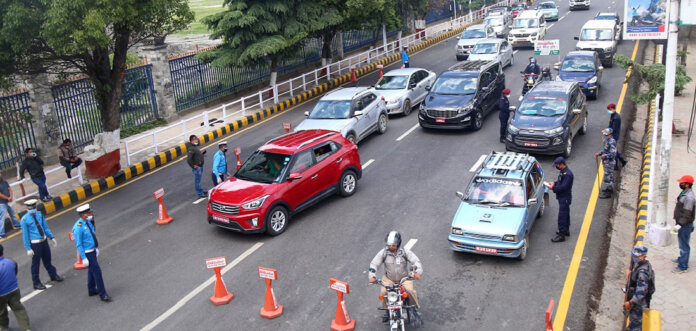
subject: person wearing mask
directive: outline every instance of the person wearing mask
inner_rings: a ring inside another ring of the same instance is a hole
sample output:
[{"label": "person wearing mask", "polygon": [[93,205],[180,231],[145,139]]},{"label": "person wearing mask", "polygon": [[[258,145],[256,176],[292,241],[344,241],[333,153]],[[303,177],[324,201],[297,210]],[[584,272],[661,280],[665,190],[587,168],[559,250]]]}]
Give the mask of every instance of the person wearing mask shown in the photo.
[{"label": "person wearing mask", "polygon": [[0,330],[9,330],[9,319],[7,307],[9,306],[12,310],[19,326],[21,330],[30,330],[30,321],[26,310],[21,301],[21,294],[18,285],[17,274],[18,270],[16,261],[4,257],[4,248],[0,244]]},{"label": "person wearing mask", "polygon": [[14,210],[10,205],[13,199],[13,193],[11,188],[9,184],[3,177],[0,171],[0,220],[1,224],[0,229],[0,238],[6,238],[5,227],[4,228],[5,220],[5,215],[8,215],[14,228],[19,228],[21,225],[18,219]]},{"label": "person wearing mask", "polygon": [[539,75],[541,71],[541,70],[534,57],[530,57],[528,65],[525,68],[523,72],[525,75],[532,74]]},{"label": "person wearing mask", "polygon": [[[613,130],[612,136],[617,143],[618,147],[618,141],[620,137],[621,127],[621,116],[616,111],[616,105],[612,103],[607,106],[607,110],[610,116],[609,125],[608,127]],[[623,158],[617,148],[616,159],[622,163],[622,167],[626,165],[627,160]]]},{"label": "person wearing mask", "polygon": [[101,270],[97,258],[99,254],[98,244],[98,240],[95,233],[96,229],[92,211],[89,204],[85,204],[76,209],[80,217],[73,226],[72,231],[77,250],[81,257],[83,264],[88,267],[88,296],[99,295],[100,299],[105,302],[111,302],[112,298],[107,293],[105,288]]},{"label": "person wearing mask", "polygon": [[226,153],[228,149],[227,148],[227,141],[223,141],[217,144],[219,149],[214,155],[212,170],[212,180],[215,187],[220,183],[224,181],[226,176],[229,176],[227,169]]},{"label": "person wearing mask", "polygon": [[187,152],[187,163],[192,169],[194,177],[194,184],[196,193],[199,198],[206,198],[205,191],[202,189],[200,184],[203,172],[204,157],[203,156],[206,152],[205,150],[201,151],[199,147],[199,138],[195,135],[191,135],[189,139],[189,143],[186,144]]},{"label": "person wearing mask", "polygon": [[692,176],[686,175],[678,179],[679,186],[682,191],[678,196],[674,211],[674,221],[679,225],[678,236],[679,249],[680,253],[678,258],[671,261],[678,264],[673,270],[674,273],[684,273],[688,271],[688,265],[690,254],[690,238],[691,234],[694,230],[694,210],[696,199],[692,187],[694,180]]},{"label": "person wearing mask", "polygon": [[401,56],[402,64],[403,68],[408,68],[410,67],[408,51],[408,47],[404,46],[403,51],[402,49]]},{"label": "person wearing mask", "polygon": [[43,168],[44,163],[38,155],[34,152],[32,148],[26,148],[25,151],[26,158],[22,163],[20,167],[20,175],[21,179],[24,179],[25,173],[28,170],[31,180],[37,185],[40,198],[43,202],[47,202],[53,199],[49,193],[46,184],[46,177]]},{"label": "person wearing mask", "polygon": [[626,331],[638,331],[642,330],[642,320],[643,310],[650,308],[650,301],[655,289],[654,285],[655,275],[650,263],[647,259],[648,248],[642,245],[636,245],[633,249],[631,253],[632,260],[631,265],[631,270],[628,271],[628,290],[626,294],[626,299],[623,304],[623,310],[628,311],[629,319],[629,324]]},{"label": "person wearing mask", "polygon": [[603,184],[604,182],[605,187],[601,192],[599,196],[600,199],[606,199],[611,197],[613,193],[614,183],[615,180],[614,175],[614,169],[616,165],[616,153],[617,155],[616,142],[612,136],[613,131],[611,128],[607,128],[602,130],[604,146],[602,150],[594,155],[596,159],[600,156],[604,170]]},{"label": "person wearing mask", "polygon": [[562,157],[557,157],[552,165],[559,170],[559,175],[556,181],[548,184],[548,186],[556,195],[559,204],[558,219],[558,231],[552,241],[553,242],[561,242],[565,241],[565,237],[570,236],[569,230],[570,224],[570,207],[572,200],[572,189],[574,178],[572,171],[566,166],[566,160]]},{"label": "person wearing mask", "polygon": [[502,92],[501,97],[499,101],[499,111],[500,131],[499,140],[501,143],[504,142],[505,137],[510,114],[510,109],[508,97],[511,93],[510,89],[505,88]]},{"label": "person wearing mask", "polygon": [[36,290],[46,290],[46,286],[40,281],[39,270],[40,272],[40,263],[42,262],[49,275],[51,280],[59,282],[63,281],[63,278],[57,274],[56,268],[51,264],[51,251],[47,241],[50,240],[55,248],[57,246],[57,242],[52,233],[44,217],[40,211],[37,211],[37,202],[36,198],[25,201],[27,212],[22,218],[20,222],[22,231],[23,242],[27,251],[27,255],[32,258],[31,270],[33,285]]},{"label": "person wearing mask", "polygon": [[71,170],[78,167],[82,163],[82,159],[78,157],[76,152],[72,144],[70,139],[65,139],[62,143],[57,150],[57,154],[61,165],[66,169],[67,178],[71,178]]}]

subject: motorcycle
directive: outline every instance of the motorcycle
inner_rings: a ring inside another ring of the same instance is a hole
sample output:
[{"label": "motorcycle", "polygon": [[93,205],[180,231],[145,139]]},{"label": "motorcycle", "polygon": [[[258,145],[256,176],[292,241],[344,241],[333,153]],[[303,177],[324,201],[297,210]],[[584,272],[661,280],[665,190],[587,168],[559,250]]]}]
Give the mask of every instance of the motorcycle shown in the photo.
[{"label": "motorcycle", "polygon": [[[388,311],[388,323],[391,331],[405,331],[405,327],[407,323],[415,328],[419,328],[424,323],[416,305],[410,305],[410,300],[407,293],[404,289],[402,285],[405,281],[414,279],[410,277],[405,277],[397,284],[385,284],[381,279],[377,279],[376,283],[385,288],[387,292],[386,303],[387,301],[387,308],[377,308],[380,310],[384,310]],[[384,299],[380,294],[380,300]]]},{"label": "motorcycle", "polygon": [[520,72],[522,76],[524,82],[521,97],[520,95],[520,100],[522,100],[523,96],[530,90],[535,86],[541,82],[541,79],[538,78],[539,75],[533,73],[527,74],[523,72]]}]

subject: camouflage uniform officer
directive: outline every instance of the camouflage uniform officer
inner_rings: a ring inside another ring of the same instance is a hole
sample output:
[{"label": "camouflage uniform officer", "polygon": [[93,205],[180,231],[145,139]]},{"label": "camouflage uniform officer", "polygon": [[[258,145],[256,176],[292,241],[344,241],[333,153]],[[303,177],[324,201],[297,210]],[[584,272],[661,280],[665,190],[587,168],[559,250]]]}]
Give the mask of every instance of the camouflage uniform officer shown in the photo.
[{"label": "camouflage uniform officer", "polygon": [[643,310],[650,308],[650,300],[654,291],[654,274],[650,262],[646,260],[648,248],[642,245],[636,245],[631,253],[632,257],[632,269],[629,274],[629,286],[627,296],[627,301],[624,302],[624,310],[629,311],[629,320],[628,331],[640,331],[642,328],[642,320]]},{"label": "camouflage uniform officer", "polygon": [[605,186],[604,190],[601,191],[599,198],[604,199],[609,198],[613,195],[614,175],[614,170],[616,163],[616,156],[617,152],[616,143],[612,135],[613,131],[611,128],[607,128],[602,131],[604,143],[604,147],[600,152],[595,154],[595,158],[601,157],[604,170],[604,175],[603,182]]}]

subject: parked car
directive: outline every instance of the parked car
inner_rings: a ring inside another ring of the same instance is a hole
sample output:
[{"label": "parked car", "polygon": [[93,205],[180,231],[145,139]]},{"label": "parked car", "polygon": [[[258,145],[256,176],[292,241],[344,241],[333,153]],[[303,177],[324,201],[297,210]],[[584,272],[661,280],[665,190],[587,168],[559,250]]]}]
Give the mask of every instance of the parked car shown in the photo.
[{"label": "parked car", "polygon": [[605,67],[612,67],[614,62],[614,58],[617,48],[616,23],[611,20],[591,20],[586,22],[582,28],[579,37],[574,37],[574,39],[578,41],[576,45],[576,50],[581,50],[596,51]]},{"label": "parked car", "polygon": [[338,131],[351,142],[357,143],[374,132],[381,134],[387,131],[388,115],[384,98],[378,96],[373,89],[366,87],[341,88],[324,96],[319,100],[311,112],[305,112],[307,119],[303,121],[296,127],[295,131],[318,129]]},{"label": "parked car", "polygon": [[543,216],[548,198],[548,189],[544,184],[545,176],[540,164],[532,155],[508,152],[504,153],[493,152],[488,155],[483,155],[470,170],[475,173],[464,192],[455,193],[462,201],[453,219],[448,239],[451,249],[456,251],[499,256],[525,260],[529,247],[529,235],[536,220]]},{"label": "parked car", "polygon": [[550,21],[557,21],[559,18],[559,14],[558,9],[554,1],[543,1],[536,6],[536,10],[539,10],[543,13],[545,20]]},{"label": "parked car", "polygon": [[617,13],[613,12],[598,12],[594,18],[594,20],[610,20],[615,22],[616,30],[617,30],[616,34],[616,38],[619,43],[622,39],[623,31],[623,23],[620,18],[620,17]]},{"label": "parked car", "polygon": [[590,9],[590,0],[569,0],[569,10],[572,11],[576,9],[580,8],[588,10]]},{"label": "parked car", "polygon": [[484,39],[479,41],[473,48],[468,60],[473,61],[483,60],[484,61],[497,61],[504,65],[503,67],[514,64],[514,59],[512,47],[506,40],[497,38],[495,39]]},{"label": "parked car", "polygon": [[389,114],[401,113],[405,115],[409,115],[413,107],[419,105],[425,98],[428,93],[428,89],[432,86],[435,81],[437,75],[433,72],[425,69],[417,68],[404,68],[390,71],[383,75],[374,86],[376,94],[384,98],[386,102],[386,107]]},{"label": "parked car", "polygon": [[423,128],[452,129],[459,129],[470,128],[477,131],[482,127],[484,118],[487,114],[498,109],[498,101],[505,86],[505,77],[502,70],[502,64],[497,61],[467,61],[456,64],[440,75],[422,104],[419,111],[419,123]]},{"label": "parked car", "polygon": [[559,70],[559,74],[556,77],[557,80],[568,81],[576,81],[580,86],[584,94],[588,97],[595,99],[599,97],[601,77],[604,68],[601,64],[599,57],[595,51],[570,51],[564,58],[560,65],[556,65],[555,69]]},{"label": "parked car", "polygon": [[496,12],[489,12],[487,17],[484,20],[484,24],[491,26],[496,34],[496,38],[505,38],[510,30],[512,22],[512,16],[504,12],[498,11]]},{"label": "parked car", "polygon": [[485,24],[479,24],[470,26],[463,32],[458,41],[456,47],[456,57],[458,61],[466,60],[468,57],[473,47],[479,40],[484,39],[491,38],[495,38],[496,34],[492,27]]},{"label": "parked car", "polygon": [[529,8],[526,2],[516,2],[511,5],[511,14],[513,18],[517,17],[521,12],[529,9]]},{"label": "parked car", "polygon": [[273,139],[262,146],[248,158],[238,171],[231,177],[209,191],[207,207],[208,223],[231,230],[246,233],[254,233],[263,232],[275,236],[285,231],[290,220],[295,215],[326,197],[336,194],[347,197],[355,193],[362,171],[361,164],[356,145],[352,143],[336,132],[324,130],[306,130],[292,133]]},{"label": "parked car", "polygon": [[521,13],[514,19],[512,29],[508,35],[508,42],[514,47],[529,46],[534,47],[537,40],[541,40],[545,38],[546,30],[546,23],[542,12],[534,10],[529,10]]}]

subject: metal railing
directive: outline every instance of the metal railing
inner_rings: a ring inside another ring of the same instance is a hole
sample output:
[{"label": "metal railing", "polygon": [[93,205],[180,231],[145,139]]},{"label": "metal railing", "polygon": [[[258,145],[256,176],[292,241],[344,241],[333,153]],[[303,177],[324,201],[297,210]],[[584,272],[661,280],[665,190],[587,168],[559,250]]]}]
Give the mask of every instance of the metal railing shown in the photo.
[{"label": "metal railing", "polygon": [[24,90],[0,93],[0,169],[10,168],[16,162],[22,158],[25,148],[36,146],[36,140],[30,113],[31,110],[29,92]]},{"label": "metal railing", "polygon": [[[17,166],[17,179],[20,181],[9,184],[12,189],[13,187],[13,201],[19,202],[33,196],[38,196],[38,189],[34,191],[27,193],[27,189],[25,187],[25,183],[31,183],[35,188],[36,186],[30,178],[26,178],[19,180],[21,177],[19,171],[19,166]],[[49,193],[51,189],[56,187],[70,182],[76,180],[81,184],[79,185],[85,184],[82,176],[81,165],[76,168],[77,170],[77,175],[58,182],[50,185],[47,181],[47,186]],[[45,176],[55,172],[60,171],[65,171],[65,168],[63,166],[59,166],[46,171],[45,172]],[[18,195],[17,190],[14,189],[18,187],[22,195]]]},{"label": "metal railing", "polygon": [[[421,31],[390,42],[384,41],[381,46],[362,52],[279,83],[234,101],[204,112],[199,115],[137,137],[124,141],[126,157],[128,166],[132,165],[131,158],[135,155],[154,149],[155,154],[159,153],[160,146],[176,139],[186,141],[187,135],[203,130],[202,134],[211,124],[211,119],[215,119],[214,123],[220,122],[224,123],[227,118],[238,115],[246,116],[248,111],[263,110],[265,105],[278,104],[281,98],[291,98],[318,85],[323,82],[350,72],[351,68],[361,65],[369,65],[382,59],[400,53],[403,46],[413,46],[425,40],[437,37],[464,25],[482,19],[485,15],[487,8],[494,6],[507,5],[511,0],[505,0],[467,15],[428,27]],[[145,139],[151,140],[151,145],[133,151],[130,145]],[[191,128],[191,123],[202,120],[201,124]],[[158,137],[159,133],[167,137]],[[221,117],[215,117],[217,113]]]}]

